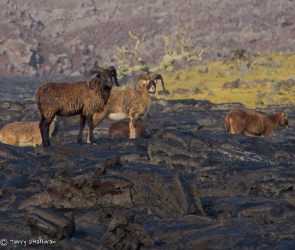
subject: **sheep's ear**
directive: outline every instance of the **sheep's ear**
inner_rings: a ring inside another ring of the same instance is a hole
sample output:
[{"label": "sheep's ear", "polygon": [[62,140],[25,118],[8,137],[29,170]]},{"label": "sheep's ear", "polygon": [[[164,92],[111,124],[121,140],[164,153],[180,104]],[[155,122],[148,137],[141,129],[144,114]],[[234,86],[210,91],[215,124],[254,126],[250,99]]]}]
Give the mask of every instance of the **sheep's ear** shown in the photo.
[{"label": "sheep's ear", "polygon": [[135,90],[140,90],[143,85],[147,85],[149,81],[147,80],[142,79],[140,80],[139,80],[135,86]]},{"label": "sheep's ear", "polygon": [[142,79],[140,82],[140,86],[145,85],[146,85],[150,82],[147,80]]},{"label": "sheep's ear", "polygon": [[281,114],[282,116],[286,116],[285,112],[282,112]]}]

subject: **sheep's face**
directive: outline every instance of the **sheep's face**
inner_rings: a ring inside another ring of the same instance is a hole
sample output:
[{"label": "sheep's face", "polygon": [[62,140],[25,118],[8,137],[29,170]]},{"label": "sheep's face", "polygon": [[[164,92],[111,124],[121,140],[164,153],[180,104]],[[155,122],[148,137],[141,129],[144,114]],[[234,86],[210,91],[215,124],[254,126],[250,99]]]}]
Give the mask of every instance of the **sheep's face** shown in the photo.
[{"label": "sheep's face", "polygon": [[152,81],[147,81],[145,82],[147,91],[149,95],[149,96],[153,96],[155,94],[156,90],[156,84],[154,80],[150,80]]},{"label": "sheep's face", "polygon": [[[117,79],[117,75],[115,70],[113,71],[111,71],[107,69],[103,72],[102,77],[106,87],[111,88],[112,88],[113,84],[117,84],[115,85],[119,86]],[[114,78],[114,82],[113,80]]]},{"label": "sheep's face", "polygon": [[117,76],[116,69],[114,66],[110,66],[106,69],[105,69],[101,67],[96,67],[91,69],[88,73],[86,79],[87,85],[91,87],[90,84],[90,79],[93,74],[96,74],[96,78],[101,79],[106,88],[112,88],[113,84],[113,79],[114,77],[114,82],[118,87],[119,85],[117,80]]},{"label": "sheep's face", "polygon": [[117,77],[116,68],[113,66],[109,66],[108,69],[111,73],[111,79],[114,79],[114,83],[118,86],[121,86],[118,84]]},{"label": "sheep's face", "polygon": [[285,127],[283,128],[288,128],[288,125],[287,114],[286,114],[283,112],[281,112],[280,121],[279,120],[279,125]]},{"label": "sheep's face", "polygon": [[105,87],[110,88],[112,88],[113,84],[112,75],[112,73],[107,70],[102,75],[101,77],[104,83]]}]

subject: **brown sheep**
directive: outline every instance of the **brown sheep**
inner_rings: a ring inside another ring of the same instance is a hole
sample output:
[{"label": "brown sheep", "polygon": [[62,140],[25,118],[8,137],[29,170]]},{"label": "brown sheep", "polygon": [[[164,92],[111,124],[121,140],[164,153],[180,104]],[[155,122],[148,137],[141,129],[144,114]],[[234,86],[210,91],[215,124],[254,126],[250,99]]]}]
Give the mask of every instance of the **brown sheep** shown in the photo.
[{"label": "brown sheep", "polygon": [[[16,122],[7,124],[1,129],[0,134],[0,141],[5,144],[9,144],[10,145],[23,147],[24,146],[31,146],[36,147],[36,145],[41,145],[42,143],[42,139],[39,127],[39,121],[35,121],[37,122]],[[54,133],[55,125],[55,121],[57,121],[56,116],[50,125],[49,130],[49,137],[51,138],[53,131]]]},{"label": "brown sheep", "polygon": [[249,136],[255,136],[270,137],[278,126],[288,127],[288,123],[287,116],[284,112],[277,112],[270,115],[266,114],[266,113],[240,109],[232,109],[227,115],[224,120],[225,128],[227,133],[236,134],[243,134]]},{"label": "brown sheep", "polygon": [[[109,125],[108,130],[108,136],[111,137],[125,137],[129,138],[130,137],[129,120],[130,119],[125,119],[113,123]],[[145,135],[149,133],[145,126],[145,125],[142,119],[138,119],[135,123],[135,137],[139,137]]]},{"label": "brown sheep", "polygon": [[[156,84],[155,80],[159,79],[160,80],[163,78],[159,75],[156,75],[152,78],[147,78],[146,75],[140,75],[135,80],[135,87],[141,79],[143,83],[140,90],[134,90],[130,89],[122,90],[112,90],[108,103],[103,111],[99,113],[95,113],[93,117],[93,124],[94,128],[100,124],[105,117],[111,120],[121,120],[129,117],[129,126],[130,134],[129,138],[136,138],[135,127],[135,123],[139,117],[147,114],[147,113],[152,101],[151,97],[155,94],[156,90]],[[90,140],[88,132],[88,143]],[[164,83],[162,82],[164,90]]]},{"label": "brown sheep", "polygon": [[[118,86],[116,70],[114,66],[110,66],[107,70],[100,67],[91,69],[87,76],[87,82],[77,82],[73,83],[59,82],[49,82],[42,85],[36,90],[35,98],[41,119],[39,125],[40,130],[42,137],[43,146],[50,146],[49,136],[48,138],[49,125],[52,121],[55,115],[62,116],[69,116],[80,115],[80,129],[77,138],[78,143],[82,144],[82,133],[87,119],[87,121],[90,133],[89,138],[91,143],[94,143],[93,130],[93,114],[96,112],[100,112],[104,110],[104,108],[108,101],[113,84],[113,78],[116,85]],[[98,72],[96,79],[95,77],[89,82],[90,77]]]}]

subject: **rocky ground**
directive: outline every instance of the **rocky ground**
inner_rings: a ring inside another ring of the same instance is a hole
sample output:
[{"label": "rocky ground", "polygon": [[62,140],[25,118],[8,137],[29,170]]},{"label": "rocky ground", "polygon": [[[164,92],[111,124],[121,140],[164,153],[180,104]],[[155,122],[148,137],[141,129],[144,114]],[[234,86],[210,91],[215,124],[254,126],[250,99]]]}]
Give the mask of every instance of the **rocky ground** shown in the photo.
[{"label": "rocky ground", "polygon": [[[0,234],[2,239],[7,239],[10,249],[19,249],[23,247],[24,242],[16,244],[15,240],[26,240],[27,248],[74,249],[246,249],[295,249],[294,226],[295,217],[294,170],[295,154],[294,126],[294,106],[270,106],[262,111],[270,112],[284,110],[289,116],[289,129],[278,128],[272,138],[252,138],[240,135],[230,135],[225,133],[222,120],[230,109],[244,106],[237,103],[221,104],[217,105],[207,101],[189,100],[181,100],[169,101],[160,99],[154,100],[145,123],[151,133],[147,136],[130,140],[126,138],[107,138],[106,133],[110,121],[104,121],[95,131],[96,145],[86,144],[86,129],[83,136],[84,144],[79,146],[76,141],[79,125],[79,117],[60,117],[49,148],[37,147],[21,148],[0,144]],[[18,101],[10,101],[7,94],[0,101],[0,127],[9,122],[25,120],[29,121],[38,120],[35,102],[32,98],[24,98]]]}]

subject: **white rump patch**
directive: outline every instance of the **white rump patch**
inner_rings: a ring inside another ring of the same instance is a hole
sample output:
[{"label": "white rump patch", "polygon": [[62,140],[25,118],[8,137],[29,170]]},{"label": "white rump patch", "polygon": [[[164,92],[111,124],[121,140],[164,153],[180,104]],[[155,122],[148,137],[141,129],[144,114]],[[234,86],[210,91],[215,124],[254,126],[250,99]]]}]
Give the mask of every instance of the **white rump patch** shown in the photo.
[{"label": "white rump patch", "polygon": [[108,116],[109,119],[112,120],[121,120],[127,118],[128,118],[126,114],[122,112],[118,112],[120,113],[110,113]]}]

